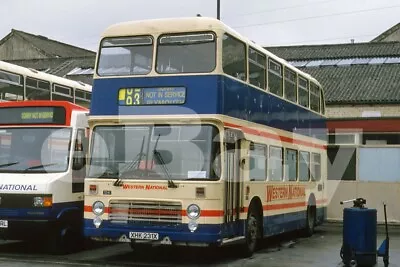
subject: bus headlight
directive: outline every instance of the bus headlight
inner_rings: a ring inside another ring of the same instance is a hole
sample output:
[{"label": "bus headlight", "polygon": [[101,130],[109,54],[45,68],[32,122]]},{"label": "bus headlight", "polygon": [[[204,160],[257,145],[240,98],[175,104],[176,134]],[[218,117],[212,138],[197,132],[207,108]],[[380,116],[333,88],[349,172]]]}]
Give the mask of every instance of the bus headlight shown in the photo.
[{"label": "bus headlight", "polygon": [[35,196],[37,197],[33,197],[33,206],[36,207],[51,207],[52,205],[52,197],[44,196]]},{"label": "bus headlight", "polygon": [[188,225],[188,229],[192,232],[196,231],[198,227],[198,223],[196,221],[192,220],[190,221],[189,221]]},{"label": "bus headlight", "polygon": [[96,228],[99,228],[102,222],[102,219],[101,218],[96,216],[94,220],[93,218],[93,223]]},{"label": "bus headlight", "polygon": [[104,213],[104,209],[105,207],[104,203],[100,201],[96,201],[92,206],[92,210],[95,215],[99,216],[103,214]]},{"label": "bus headlight", "polygon": [[187,207],[187,215],[190,219],[194,220],[199,218],[200,214],[200,208],[199,206],[195,204],[192,204]]}]

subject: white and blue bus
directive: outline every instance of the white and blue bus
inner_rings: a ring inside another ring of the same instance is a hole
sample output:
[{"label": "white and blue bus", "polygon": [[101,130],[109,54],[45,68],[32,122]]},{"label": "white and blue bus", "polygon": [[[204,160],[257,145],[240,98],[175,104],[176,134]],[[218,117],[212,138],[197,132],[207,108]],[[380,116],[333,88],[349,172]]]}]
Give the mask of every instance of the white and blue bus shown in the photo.
[{"label": "white and blue bus", "polygon": [[15,240],[45,241],[52,252],[63,253],[74,250],[82,244],[83,236],[83,187],[86,170],[86,162],[87,140],[89,135],[87,118],[92,86],[86,84],[0,61],[0,239]]},{"label": "white and blue bus", "polygon": [[239,243],[246,255],[252,255],[260,238],[300,229],[311,235],[315,226],[323,222],[326,214],[325,182],[326,174],[325,106],[323,89],[318,81],[239,34],[218,20],[204,17],[190,18],[175,18],[128,22],[109,26],[102,35],[96,62],[89,125],[92,132],[89,151],[91,162],[85,184],[84,234],[92,239],[120,242],[129,242],[134,249],[147,248],[154,245],[199,246],[218,246]]}]

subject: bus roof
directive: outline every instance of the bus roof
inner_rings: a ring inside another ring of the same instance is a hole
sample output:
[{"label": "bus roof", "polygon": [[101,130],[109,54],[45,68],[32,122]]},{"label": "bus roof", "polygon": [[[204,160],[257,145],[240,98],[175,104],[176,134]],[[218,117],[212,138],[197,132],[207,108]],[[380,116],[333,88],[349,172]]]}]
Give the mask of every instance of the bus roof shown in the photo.
[{"label": "bus roof", "polygon": [[92,86],[81,82],[72,80],[54,75],[39,71],[29,68],[27,68],[13,64],[2,61],[0,61],[0,71],[2,70],[21,75],[43,80],[62,85],[71,87],[85,91],[90,92],[92,91]]},{"label": "bus roof", "polygon": [[213,31],[217,30],[225,32],[244,42],[263,53],[267,56],[275,60],[296,72],[300,74],[304,77],[320,85],[316,79],[310,75],[289,64],[287,61],[270,52],[260,45],[255,43],[227,25],[218,19],[207,17],[184,17],[180,18],[167,18],[131,21],[114,24],[106,28],[102,34],[102,38],[109,37],[115,37],[132,36],[152,34],[171,33],[177,33],[203,31]]}]

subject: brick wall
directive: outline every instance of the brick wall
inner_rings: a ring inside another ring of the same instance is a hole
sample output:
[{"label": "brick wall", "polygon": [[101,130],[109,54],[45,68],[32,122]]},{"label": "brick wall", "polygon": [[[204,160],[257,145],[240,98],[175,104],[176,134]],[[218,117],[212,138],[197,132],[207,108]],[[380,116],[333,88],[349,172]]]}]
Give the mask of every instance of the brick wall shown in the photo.
[{"label": "brick wall", "polygon": [[[360,105],[352,106],[348,105],[336,106],[330,105],[326,107],[326,111],[328,118],[344,118],[367,117],[373,117],[372,113],[373,114],[380,113],[380,117],[400,117],[400,105]],[[363,117],[363,111],[365,113]],[[369,114],[369,116],[365,116]]]}]

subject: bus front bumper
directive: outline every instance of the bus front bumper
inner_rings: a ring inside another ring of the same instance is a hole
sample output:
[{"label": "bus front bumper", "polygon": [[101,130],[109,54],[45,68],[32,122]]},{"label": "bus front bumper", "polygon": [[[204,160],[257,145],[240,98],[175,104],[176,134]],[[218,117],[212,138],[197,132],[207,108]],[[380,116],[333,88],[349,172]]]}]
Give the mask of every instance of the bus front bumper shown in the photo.
[{"label": "bus front bumper", "polygon": [[0,218],[0,239],[7,240],[31,240],[39,238],[42,239],[52,232],[51,230],[55,228],[56,222],[52,220],[42,220],[20,219],[8,219],[10,218],[4,219]]},{"label": "bus front bumper", "polygon": [[[195,231],[191,232],[188,227],[188,224],[182,224],[171,226],[143,225],[136,225],[132,224],[128,225],[120,225],[112,224],[107,221],[103,221],[99,228],[95,227],[92,219],[85,219],[84,234],[87,237],[97,241],[116,242],[124,242],[151,243],[157,245],[170,245],[193,246],[199,246],[220,245],[222,242],[222,226],[219,224],[200,224]],[[142,238],[150,238],[154,240],[140,239]]]}]

